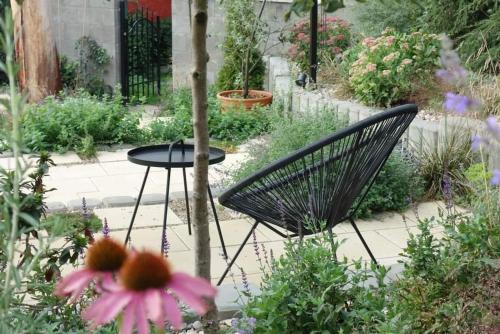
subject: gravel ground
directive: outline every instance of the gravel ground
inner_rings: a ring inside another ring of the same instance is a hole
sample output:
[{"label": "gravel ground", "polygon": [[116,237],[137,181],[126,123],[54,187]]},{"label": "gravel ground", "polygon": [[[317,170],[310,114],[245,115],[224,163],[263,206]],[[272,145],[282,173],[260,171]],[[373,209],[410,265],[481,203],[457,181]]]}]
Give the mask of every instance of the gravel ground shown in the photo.
[{"label": "gravel ground", "polygon": [[[185,223],[187,223],[187,215],[185,201],[182,199],[176,199],[169,202],[169,206],[178,217]],[[241,217],[241,215],[232,210],[226,208],[222,206],[215,200],[214,200],[219,221],[223,221],[237,219]],[[209,220],[214,220],[213,214],[210,202],[207,202],[209,214]],[[190,199],[190,214],[192,220],[192,215],[193,209],[192,202]]]}]

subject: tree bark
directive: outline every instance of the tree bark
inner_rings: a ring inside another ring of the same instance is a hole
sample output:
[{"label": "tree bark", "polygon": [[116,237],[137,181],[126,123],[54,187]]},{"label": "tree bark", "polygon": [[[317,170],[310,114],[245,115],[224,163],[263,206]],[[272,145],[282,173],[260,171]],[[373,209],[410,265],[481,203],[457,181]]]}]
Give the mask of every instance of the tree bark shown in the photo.
[{"label": "tree bark", "polygon": [[16,46],[16,57],[19,68],[19,82],[21,90],[27,93],[29,102],[36,102],[47,96],[57,93],[61,88],[61,81],[59,65],[59,59],[51,28],[50,11],[50,0],[25,0],[19,3],[17,0],[11,0],[11,4],[14,23],[14,34]]},{"label": "tree bark", "polygon": [[[195,145],[193,199],[193,204],[195,251],[195,271],[197,276],[211,280],[211,265],[210,240],[208,220],[207,197],[209,150],[208,115],[207,90],[207,67],[208,57],[206,45],[206,39],[208,16],[208,0],[194,0],[192,13],[192,44],[194,68],[192,73],[193,124]],[[216,302],[212,299],[207,301],[210,306],[209,312],[203,317],[204,333],[218,333],[217,313]]]}]

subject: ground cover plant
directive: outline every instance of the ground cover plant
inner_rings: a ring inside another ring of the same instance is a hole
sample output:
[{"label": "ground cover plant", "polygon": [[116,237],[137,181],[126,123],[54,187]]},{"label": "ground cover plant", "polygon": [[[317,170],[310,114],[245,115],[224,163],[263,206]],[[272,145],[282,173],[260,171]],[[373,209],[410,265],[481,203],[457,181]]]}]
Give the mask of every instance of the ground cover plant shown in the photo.
[{"label": "ground cover plant", "polygon": [[[332,134],[337,130],[347,125],[346,120],[338,117],[335,113],[328,110],[325,110],[316,114],[296,115],[286,118],[277,118],[271,124],[270,132],[262,142],[254,144],[249,148],[249,159],[241,164],[232,174],[232,180],[239,180],[253,173],[267,165],[325,136]],[[406,208],[409,204],[408,198],[419,199],[422,192],[422,182],[417,173],[417,168],[410,158],[406,158],[404,154],[395,151],[384,166],[367,196],[359,207],[357,214],[364,217],[368,216],[375,212],[390,210],[400,210]]]},{"label": "ground cover plant", "polygon": [[345,259],[337,259],[336,252],[340,242],[332,239],[325,233],[306,239],[301,243],[290,241],[286,243],[284,255],[277,259],[272,258],[271,260],[259,259],[265,273],[261,287],[262,295],[253,296],[243,309],[244,317],[256,319],[253,333],[334,333],[373,332],[376,324],[384,319],[384,302],[386,291],[384,280],[387,272],[384,267],[365,267],[360,260],[352,263]]},{"label": "ground cover plant", "polygon": [[[268,131],[270,121],[277,113],[282,106],[278,103],[270,107],[263,107],[257,106],[252,111],[236,108],[230,109],[225,112],[220,112],[220,107],[216,98],[216,91],[212,88],[209,93],[208,100],[208,112],[209,134],[212,139],[234,145],[261,134]],[[155,120],[150,124],[147,135],[148,141],[155,142],[162,142],[169,141],[181,138],[192,138],[193,134],[192,125],[192,108],[191,91],[188,89],[178,89],[169,99],[171,102],[165,107],[166,111],[163,114],[170,118],[163,120]]]},{"label": "ground cover plant", "polygon": [[[388,267],[380,266],[363,266],[362,262],[336,258],[339,242],[337,238],[332,239],[326,234],[320,234],[302,242],[288,241],[283,256],[269,260],[258,258],[265,273],[261,286],[262,294],[252,297],[242,310],[244,318],[253,318],[255,326],[253,333],[449,333],[494,333],[500,324],[500,317],[496,311],[500,295],[498,261],[500,254],[500,236],[498,198],[498,189],[489,188],[485,194],[483,185],[482,191],[483,197],[477,198],[473,215],[450,215],[420,221],[417,233],[412,233],[402,255],[404,268],[398,279],[392,281],[387,278]],[[431,232],[437,228],[444,228],[444,236],[440,239]],[[448,214],[454,212],[453,207],[448,207]]]},{"label": "ground cover plant", "polygon": [[[49,97],[39,104],[28,106],[22,120],[23,136],[27,148],[33,152],[50,151],[63,153],[69,150],[74,150],[84,157],[93,157],[99,145],[167,143],[179,139],[192,138],[193,134],[191,93],[189,89],[180,89],[171,95],[163,113],[167,117],[155,119],[142,128],[140,124],[141,114],[140,107],[134,111],[124,103],[118,92],[112,97],[106,95],[98,97],[80,90],[72,94],[63,94],[57,97]],[[256,107],[251,111],[234,108],[222,113],[215,95],[215,91],[211,90],[209,96],[209,129],[211,139],[218,142],[225,147],[232,147],[267,131],[271,120],[282,110],[282,105],[278,103],[270,107]],[[0,147],[7,147],[4,141],[5,135],[0,132]]]},{"label": "ground cover plant", "polygon": [[79,91],[75,94],[58,98],[50,97],[38,105],[29,105],[22,120],[24,142],[28,148],[36,152],[45,150],[49,151],[64,152],[68,150],[74,150],[85,156],[92,156],[95,152],[95,145],[102,144],[127,143],[136,143],[142,140],[139,125],[139,116],[128,111],[123,104],[121,96],[117,93],[113,97],[105,96],[101,99],[93,96],[83,91]]}]

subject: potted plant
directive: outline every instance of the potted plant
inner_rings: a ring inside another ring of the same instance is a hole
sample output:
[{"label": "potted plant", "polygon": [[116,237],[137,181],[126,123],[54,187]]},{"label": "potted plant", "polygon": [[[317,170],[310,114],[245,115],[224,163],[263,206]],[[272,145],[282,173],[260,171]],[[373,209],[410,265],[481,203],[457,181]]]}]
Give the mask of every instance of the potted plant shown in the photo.
[{"label": "potted plant", "polygon": [[221,111],[225,111],[231,107],[243,107],[248,110],[253,108],[254,104],[267,105],[272,102],[272,93],[262,90],[265,72],[265,67],[261,45],[266,39],[266,26],[261,19],[267,1],[263,0],[258,14],[254,11],[256,0],[227,0],[223,2],[225,10],[226,34],[223,46],[224,54],[224,63],[218,74],[216,86],[219,91],[217,97],[221,105]]}]

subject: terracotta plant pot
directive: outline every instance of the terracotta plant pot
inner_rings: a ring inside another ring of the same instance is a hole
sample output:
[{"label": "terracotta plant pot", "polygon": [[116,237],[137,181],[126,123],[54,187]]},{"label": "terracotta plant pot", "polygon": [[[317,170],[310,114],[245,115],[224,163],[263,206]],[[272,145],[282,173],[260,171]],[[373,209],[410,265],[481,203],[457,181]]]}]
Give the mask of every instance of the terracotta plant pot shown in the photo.
[{"label": "terracotta plant pot", "polygon": [[221,105],[221,112],[225,112],[231,108],[235,107],[236,108],[244,107],[247,110],[251,110],[254,105],[258,104],[262,106],[268,105],[272,103],[273,96],[271,92],[256,90],[249,90],[249,96],[246,100],[242,96],[243,90],[230,90],[228,91],[222,91],[217,94],[217,98]]}]

